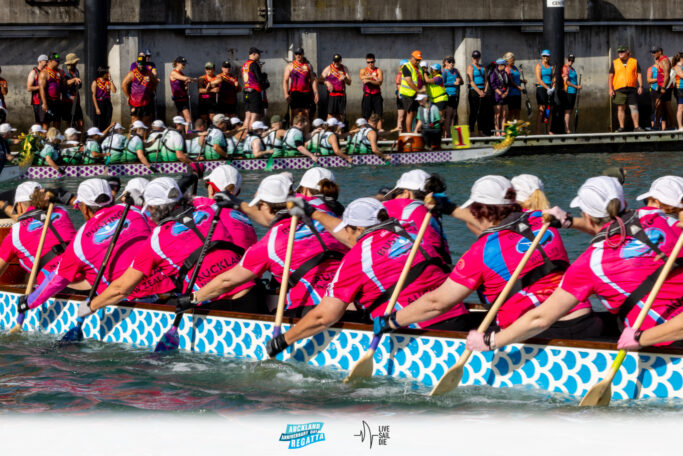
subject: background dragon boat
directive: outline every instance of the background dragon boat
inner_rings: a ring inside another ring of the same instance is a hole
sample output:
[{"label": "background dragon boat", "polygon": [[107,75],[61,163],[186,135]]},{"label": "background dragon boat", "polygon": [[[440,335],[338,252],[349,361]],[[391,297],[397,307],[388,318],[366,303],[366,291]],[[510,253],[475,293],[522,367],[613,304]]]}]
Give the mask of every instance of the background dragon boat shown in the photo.
[{"label": "background dragon boat", "polygon": [[[509,387],[533,388],[580,398],[599,380],[618,352],[612,343],[593,342],[532,340],[527,343],[511,345],[495,352],[475,353],[467,364],[461,385],[487,385],[498,388]],[[274,317],[267,315],[238,313],[219,310],[198,309],[185,315],[179,329],[180,349],[258,361],[267,359],[265,344],[272,334]],[[373,375],[394,377],[416,382],[427,387],[433,386],[464,350],[466,333],[445,331],[405,330],[383,337],[375,355]],[[616,377],[612,389],[612,399],[643,398],[683,398],[683,349],[667,348],[629,354]],[[87,319],[83,327],[85,338],[111,343],[121,343],[152,348],[171,325],[175,315],[172,307],[160,304],[125,303],[101,310]],[[313,366],[348,371],[366,351],[372,337],[372,326],[355,323],[340,323],[316,336],[299,342],[279,356],[280,360],[303,363]],[[23,326],[24,330],[53,334],[57,338],[75,324],[80,297],[69,296],[50,300],[43,306],[29,312]],[[0,329],[8,330],[15,324],[17,299],[21,295],[17,287],[1,286],[0,291]],[[297,320],[285,319],[284,331]]]}]

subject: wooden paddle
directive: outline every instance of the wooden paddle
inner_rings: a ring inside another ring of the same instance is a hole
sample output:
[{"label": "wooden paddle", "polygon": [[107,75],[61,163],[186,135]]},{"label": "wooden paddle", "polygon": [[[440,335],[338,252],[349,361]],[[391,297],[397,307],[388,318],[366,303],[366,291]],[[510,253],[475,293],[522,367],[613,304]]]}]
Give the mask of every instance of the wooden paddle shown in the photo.
[{"label": "wooden paddle", "polygon": [[[477,330],[479,332],[485,332],[493,321],[498,311],[507,298],[531,256],[535,251],[551,223],[546,221],[535,237],[533,241],[514,271],[504,288],[495,301]],[[467,347],[454,366],[449,369],[431,391],[429,396],[441,395],[458,387],[463,375],[465,366],[472,353]]]},{"label": "wooden paddle", "polygon": [[[611,398],[611,388],[612,382],[616,374],[624,360],[627,352],[622,349],[618,353],[614,361],[610,367],[604,379],[593,386],[584,397],[579,405],[584,406],[609,405]],[[633,330],[638,330],[643,322],[663,284],[672,268],[683,246],[683,233],[682,233],[668,258],[651,291],[633,326]]]},{"label": "wooden paddle", "polygon": [[[395,287],[390,298],[385,311],[385,315],[391,314],[408,275],[411,269],[412,264],[431,219],[432,215],[431,210],[425,217],[413,244]],[[381,338],[381,334],[374,336],[367,352],[355,365],[344,380],[344,384],[356,378],[368,378],[372,376],[373,368],[373,357]]]},{"label": "wooden paddle", "polygon": [[[125,206],[121,216],[117,224],[116,229],[111,239],[101,265],[87,297],[86,302],[90,303],[95,296],[100,283],[107,268],[116,243],[125,224],[126,218],[130,208],[133,203],[132,198],[127,198]],[[83,339],[83,334],[82,327],[85,320],[83,317],[78,317],[76,326],[67,331],[60,341],[60,344],[66,344],[79,341]]]},{"label": "wooden paddle", "polygon": [[[581,90],[577,90],[576,104],[575,108],[574,127],[574,133],[577,133],[578,129],[579,119],[579,108],[580,94]],[[579,77],[578,81],[578,85],[581,85],[582,78],[582,74],[580,74]]]},{"label": "wooden paddle", "polygon": [[[35,255],[33,264],[25,292],[26,297],[32,292],[36,279],[39,268],[40,259],[42,255],[42,251],[51,220],[51,216],[54,208],[54,203],[50,202],[47,211],[37,250]],[[25,313],[20,313],[17,317],[17,324],[8,332],[11,334],[19,332],[22,330],[22,325],[25,318]]]},{"label": "wooden paddle", "polygon": [[[298,222],[298,216],[292,216],[291,219],[284,264],[283,274],[280,288],[273,332],[273,339],[281,334],[281,328],[286,299],[288,288],[288,284],[290,273],[291,260],[296,229]],[[287,207],[291,209],[293,202],[288,202]]]}]

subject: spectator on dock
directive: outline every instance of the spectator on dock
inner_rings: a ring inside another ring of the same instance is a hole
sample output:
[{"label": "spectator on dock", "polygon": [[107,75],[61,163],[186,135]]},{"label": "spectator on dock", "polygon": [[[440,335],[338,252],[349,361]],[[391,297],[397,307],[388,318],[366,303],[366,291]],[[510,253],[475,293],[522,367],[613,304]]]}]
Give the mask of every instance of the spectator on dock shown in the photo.
[{"label": "spectator on dock", "polygon": [[261,119],[264,112],[264,102],[263,95],[269,84],[265,75],[261,70],[260,57],[262,52],[259,48],[252,47],[249,51],[249,58],[242,66],[241,71],[244,89],[245,116],[244,123],[247,130],[250,130],[253,122]]},{"label": "spectator on dock", "polygon": [[626,105],[628,105],[630,110],[635,132],[642,132],[643,130],[639,125],[639,116],[637,96],[642,94],[643,81],[640,67],[636,59],[630,56],[630,52],[627,46],[621,45],[617,50],[619,57],[612,62],[609,72],[609,95],[613,98],[613,102],[617,107],[617,116],[619,124],[618,132],[625,132]]},{"label": "spectator on dock", "polygon": [[215,66],[213,62],[209,61],[204,64],[205,74],[198,78],[198,91],[199,95],[198,106],[199,116],[209,125],[217,111],[217,95],[220,90],[222,79],[215,74]]},{"label": "spectator on dock", "polygon": [[660,95],[659,88],[657,81],[657,64],[655,63],[647,69],[646,77],[649,88],[650,101],[651,105],[651,130],[659,130],[661,120],[657,108],[659,96]]},{"label": "spectator on dock", "polygon": [[677,53],[674,57],[674,61],[675,83],[676,94],[678,106],[677,107],[677,114],[676,116],[679,130],[683,130],[683,53]]},{"label": "spectator on dock", "polygon": [[378,129],[382,131],[383,99],[381,91],[381,86],[383,82],[383,71],[376,66],[376,59],[374,54],[370,53],[366,55],[366,61],[367,67],[360,70],[360,79],[362,83],[363,96],[361,108],[363,118],[367,120],[375,113],[380,119],[378,123]]},{"label": "spectator on dock", "polygon": [[658,46],[652,46],[651,51],[657,70],[656,71],[658,97],[655,104],[655,108],[659,117],[661,124],[661,129],[665,130],[673,125],[673,117],[671,105],[671,101],[673,89],[671,74],[672,64],[668,57],[663,55],[662,47]]},{"label": "spectator on dock", "polygon": [[64,80],[63,79],[62,106],[63,112],[62,119],[69,122],[69,127],[74,127],[80,130],[83,130],[83,113],[80,101],[80,90],[83,84],[77,65],[80,60],[75,53],[70,53],[66,55],[65,64],[63,68]]},{"label": "spectator on dock", "polygon": [[510,83],[510,78],[506,70],[506,61],[502,58],[496,59],[496,68],[489,74],[489,81],[493,91],[494,125],[495,136],[502,136],[504,125],[508,114],[507,97],[509,93]]},{"label": "spectator on dock", "polygon": [[542,125],[546,122],[543,133],[549,134],[553,134],[551,128],[553,112],[553,107],[552,98],[555,90],[553,68],[550,63],[551,52],[547,49],[542,51],[541,56],[541,62],[537,63],[535,68],[536,84],[536,98],[538,106],[537,123],[537,134],[542,134]]},{"label": "spectator on dock", "polygon": [[158,79],[154,75],[146,64],[144,57],[138,57],[137,66],[128,73],[121,83],[124,95],[128,98],[128,102],[130,106],[131,121],[140,120],[148,126],[154,112],[154,103],[153,98],[156,87],[158,83]]},{"label": "spectator on dock", "polygon": [[438,106],[430,101],[429,97],[425,94],[418,94],[416,100],[419,105],[417,117],[417,122],[413,133],[421,132],[424,142],[426,148],[433,150],[440,149],[441,135],[441,126],[442,118]]},{"label": "spectator on dock", "polygon": [[283,78],[283,88],[285,100],[288,102],[291,112],[291,117],[293,118],[302,113],[307,119],[310,114],[310,108],[319,101],[317,80],[312,67],[305,58],[303,48],[300,47],[294,50],[294,60],[285,67]]},{"label": "spectator on dock", "polygon": [[[37,59],[37,65],[29,73],[26,84],[26,89],[31,95],[31,103],[34,114],[34,121],[36,124],[41,123],[41,101],[39,83],[39,76],[42,70],[47,66],[48,58],[46,54],[41,54]],[[42,128],[46,128],[44,124]]]},{"label": "spectator on dock", "polygon": [[448,98],[446,105],[444,120],[444,125],[446,137],[450,137],[450,130],[452,126],[458,124],[458,109],[460,94],[460,88],[463,84],[463,79],[460,73],[455,67],[455,60],[453,56],[447,56],[443,61],[444,70],[443,75],[444,84]]},{"label": "spectator on dock", "polygon": [[60,98],[63,79],[63,74],[59,69],[60,55],[54,52],[49,55],[47,64],[40,73],[38,82],[41,106],[39,122],[42,124],[43,129],[47,129],[51,125],[59,129],[61,121],[61,113]]},{"label": "spectator on dock", "polygon": [[241,87],[238,80],[231,73],[231,63],[228,61],[224,61],[222,65],[222,71],[219,75],[220,79],[220,83],[218,95],[218,112],[225,115],[227,118],[234,117],[237,113],[237,93],[241,91]]},{"label": "spectator on dock", "polygon": [[95,110],[94,125],[102,130],[111,124],[113,108],[111,101],[111,94],[116,92],[116,86],[112,80],[108,65],[97,69],[97,78],[92,82],[91,87],[92,100]]},{"label": "spectator on dock", "polygon": [[582,89],[582,87],[578,82],[578,78],[576,70],[572,67],[575,60],[574,54],[569,54],[566,63],[563,67],[562,71],[562,75],[565,87],[563,104],[564,114],[565,133],[570,134],[572,133],[570,124],[571,112],[575,105],[578,91]]},{"label": "spectator on dock", "polygon": [[422,59],[422,53],[418,49],[412,52],[409,62],[402,66],[401,71],[402,76],[399,91],[405,113],[405,123],[406,131],[411,131],[413,120],[417,111],[418,107],[416,100],[416,95],[422,88],[424,84],[422,76],[422,72],[419,65]]},{"label": "spectator on dock", "polygon": [[485,110],[481,108],[486,102],[486,94],[489,88],[489,83],[486,77],[486,69],[480,64],[481,55],[480,51],[476,50],[472,52],[472,63],[468,65],[467,72],[468,82],[469,88],[468,93],[469,111],[469,128],[472,136],[477,136],[475,128],[476,123],[480,136],[485,136],[481,125],[486,122],[482,120]]},{"label": "spectator on dock", "polygon": [[521,117],[521,111],[522,93],[526,91],[521,84],[526,84],[526,80],[522,80],[520,70],[515,65],[515,55],[511,52],[507,52],[503,57],[507,64],[506,71],[510,77],[510,86],[507,98],[508,118],[512,120],[519,120]]},{"label": "spectator on dock", "polygon": [[342,64],[342,56],[336,52],[333,57],[333,62],[321,72],[321,76],[328,91],[328,109],[327,118],[335,118],[341,122],[344,120],[346,112],[346,86],[351,84],[352,81],[350,77],[348,68]]},{"label": "spectator on dock", "polygon": [[197,78],[185,76],[183,72],[188,61],[183,56],[177,56],[173,63],[173,69],[169,75],[172,99],[175,103],[177,114],[183,117],[188,124],[187,129],[191,129],[192,121],[190,110],[189,87],[189,83],[197,81]]}]

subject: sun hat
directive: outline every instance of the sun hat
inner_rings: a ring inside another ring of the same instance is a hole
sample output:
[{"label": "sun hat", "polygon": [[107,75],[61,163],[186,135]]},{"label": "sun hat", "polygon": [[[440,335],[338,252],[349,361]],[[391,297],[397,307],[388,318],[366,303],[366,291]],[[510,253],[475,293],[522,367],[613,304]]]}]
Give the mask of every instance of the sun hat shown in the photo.
[{"label": "sun hat", "polygon": [[502,205],[515,203],[517,201],[505,198],[508,191],[513,185],[507,178],[497,175],[488,175],[476,180],[472,187],[470,197],[461,207],[465,208],[476,202],[477,203],[491,205]]},{"label": "sun hat", "polygon": [[242,178],[238,170],[232,166],[225,164],[226,165],[221,165],[214,169],[204,180],[215,185],[219,191],[223,191],[227,189],[228,186],[232,184],[235,188],[233,193],[237,193],[241,189]]},{"label": "sun hat", "polygon": [[18,202],[27,202],[31,200],[31,197],[34,192],[36,188],[43,188],[38,182],[32,181],[27,181],[18,185],[16,189],[15,194],[14,200],[15,204]]},{"label": "sun hat", "polygon": [[342,222],[334,229],[334,233],[339,232],[347,226],[363,227],[367,227],[375,225],[379,223],[377,216],[378,214],[384,207],[376,198],[364,197],[355,200],[347,206],[343,213]]},{"label": "sun hat", "polygon": [[427,99],[429,97],[426,94],[422,93],[421,93],[416,96],[415,101],[419,102],[420,101]]},{"label": "sun hat", "polygon": [[310,169],[305,172],[300,181],[299,186],[312,189],[320,192],[319,182],[325,179],[335,182],[335,178],[333,173],[329,170],[324,168],[319,167],[315,167]]},{"label": "sun hat", "polygon": [[188,124],[182,116],[174,116],[172,120],[173,124],[187,126]]},{"label": "sun hat", "polygon": [[[43,129],[41,125],[37,124],[35,124],[30,127],[30,133],[47,133],[46,130]],[[67,131],[69,130],[68,128]]]},{"label": "sun hat", "polygon": [[166,128],[165,124],[164,123],[162,120],[154,120],[152,123],[152,127],[159,128]]},{"label": "sun hat", "polygon": [[272,203],[282,203],[286,202],[291,190],[291,181],[287,179],[287,177],[280,175],[273,175],[265,178],[260,183],[254,198],[249,204],[250,207],[256,206],[261,201]]},{"label": "sun hat", "polygon": [[535,190],[544,190],[544,183],[536,176],[528,174],[522,174],[512,178],[511,183],[516,193],[516,200],[522,202],[523,202],[529,199]]},{"label": "sun hat", "polygon": [[96,127],[92,127],[87,130],[87,136],[101,136],[104,134]]},{"label": "sun hat", "polygon": [[[74,128],[70,127],[65,130],[64,135],[68,137],[74,135],[82,133]],[[43,132],[45,131],[43,130],[37,130]],[[32,131],[33,133],[33,130]]]},{"label": "sun hat", "polygon": [[312,124],[314,127],[318,127],[324,124],[325,124],[325,122],[324,120],[320,118],[317,118],[313,120]]},{"label": "sun hat", "polygon": [[644,200],[648,198],[654,198],[666,205],[678,208],[683,208],[683,204],[681,201],[683,198],[683,178],[678,176],[668,175],[659,178],[653,181],[648,192],[639,195],[636,199],[639,200]]},{"label": "sun hat", "polygon": [[[148,129],[145,124],[141,121],[139,120],[135,120],[131,126],[131,130],[140,129]],[[163,127],[164,126],[162,122],[161,127]]]},{"label": "sun hat", "polygon": [[602,218],[610,216],[607,210],[609,202],[614,199],[619,199],[621,203],[620,211],[626,208],[624,199],[623,188],[616,178],[605,176],[591,177],[580,187],[575,198],[570,202],[570,208],[578,207],[584,212],[590,216],[598,218]]},{"label": "sun hat", "polygon": [[251,129],[254,130],[266,130],[269,128],[261,121],[256,121],[251,124]]},{"label": "sun hat", "polygon": [[145,187],[143,195],[145,204],[142,208],[142,213],[150,206],[157,206],[174,203],[180,200],[183,193],[175,180],[169,177],[161,177],[153,180]]},{"label": "sun hat", "polygon": [[[88,206],[104,207],[112,202],[113,198],[110,185],[106,180],[99,178],[91,178],[80,183],[77,190],[77,199],[75,200],[75,204],[82,203]],[[96,202],[103,195],[108,198],[100,202]]]}]

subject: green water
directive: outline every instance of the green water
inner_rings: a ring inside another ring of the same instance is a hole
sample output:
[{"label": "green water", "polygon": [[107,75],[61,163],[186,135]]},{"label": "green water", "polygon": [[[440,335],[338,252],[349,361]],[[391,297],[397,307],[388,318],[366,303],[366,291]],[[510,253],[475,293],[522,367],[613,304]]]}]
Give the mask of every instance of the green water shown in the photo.
[{"label": "green water", "polygon": [[[272,361],[253,362],[188,353],[154,356],[149,350],[89,341],[78,346],[56,348],[52,336],[32,334],[0,335],[0,412],[49,412],[154,411],[220,414],[233,413],[275,412],[295,415],[304,412],[332,416],[338,412],[398,412],[409,415],[458,413],[485,417],[503,411],[525,416],[547,413],[565,416],[632,414],[657,416],[681,414],[683,402],[676,400],[616,401],[608,410],[580,410],[574,397],[525,389],[496,389],[485,387],[464,387],[444,397],[429,398],[427,389],[414,383],[384,378],[374,378],[352,386],[342,385],[343,373]],[[627,172],[625,191],[628,204],[636,208],[635,197],[648,189],[651,181],[662,175],[680,172],[683,161],[679,153],[595,154],[498,158],[476,163],[424,166],[425,171],[439,173],[447,179],[449,196],[461,203],[468,197],[471,184],[484,174],[501,174],[510,177],[522,173],[536,174],[544,181],[550,202],[566,208],[582,182],[609,166],[623,166]],[[342,187],[341,202],[346,203],[358,197],[372,195],[382,186],[391,186],[408,167],[378,167],[333,170]],[[454,258],[463,253],[476,238],[460,223],[448,219],[444,224]],[[562,234],[570,256],[574,258],[586,248],[589,237],[570,231]],[[242,197],[251,197],[264,173],[244,173]],[[75,189],[78,183],[76,179],[63,179],[64,186]],[[293,172],[297,182],[303,172]],[[13,187],[5,183],[2,189]]]}]

